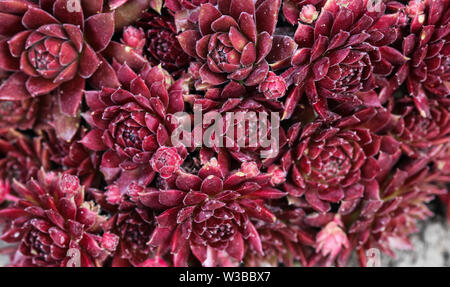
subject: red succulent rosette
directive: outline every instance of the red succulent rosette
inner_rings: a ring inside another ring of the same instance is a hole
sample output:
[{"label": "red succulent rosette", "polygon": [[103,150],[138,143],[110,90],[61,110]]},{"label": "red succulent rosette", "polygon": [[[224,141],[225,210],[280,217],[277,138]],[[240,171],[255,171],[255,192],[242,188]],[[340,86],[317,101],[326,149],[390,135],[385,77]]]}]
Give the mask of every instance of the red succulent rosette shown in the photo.
[{"label": "red succulent rosette", "polygon": [[450,142],[450,101],[440,101],[433,99],[428,101],[429,117],[424,117],[415,110],[415,102],[408,98],[404,98],[395,102],[395,106],[393,112],[396,118],[396,123],[391,133],[401,143],[401,147],[404,153],[413,158],[418,158],[428,154],[432,148]]},{"label": "red succulent rosette", "polygon": [[147,50],[150,62],[154,65],[161,64],[163,68],[175,75],[179,74],[187,68],[192,59],[183,51],[176,37],[177,33],[173,17],[149,12],[145,14],[138,24],[140,28],[141,26],[146,32],[147,46]]},{"label": "red succulent rosette", "polygon": [[48,171],[51,167],[50,156],[48,148],[41,138],[37,137],[31,139],[18,131],[11,129],[0,130],[0,179],[10,182],[14,180],[25,182],[36,177],[38,171],[42,168]]},{"label": "red succulent rosette", "polygon": [[314,252],[313,247],[315,243],[314,238],[314,233],[312,229],[304,224],[305,213],[302,208],[294,207],[289,207],[285,204],[281,205],[271,205],[271,209],[277,218],[277,222],[272,222],[256,221],[255,226],[261,239],[263,255],[255,251],[252,247],[248,248],[244,261],[246,266],[255,267],[278,267],[280,263],[288,267],[293,267],[296,262],[300,262],[302,266],[308,266],[308,259]]},{"label": "red succulent rosette", "polygon": [[[378,188],[368,192],[362,202],[344,218],[349,228],[348,232],[352,248],[356,248],[361,266],[367,266],[368,249],[375,248],[393,257],[395,256],[394,249],[409,250],[413,247],[408,235],[418,232],[417,221],[424,220],[433,215],[427,205],[436,195],[442,193],[442,189],[433,184],[435,175],[429,171],[430,158],[424,158],[404,162],[397,168],[393,167],[399,160],[399,152],[393,156],[382,156],[383,169],[378,178],[380,183]],[[343,252],[340,261],[343,266],[349,255],[349,252]],[[357,213],[356,220],[351,218]]]},{"label": "red succulent rosette", "polygon": [[55,130],[50,125],[42,128],[40,132],[42,140],[46,148],[46,154],[48,154],[50,162],[52,162],[55,167],[52,169],[60,172],[70,174],[76,176],[80,179],[82,185],[91,187],[96,186],[100,183],[101,175],[98,169],[100,162],[100,153],[92,151],[83,146],[79,141],[87,132],[86,128],[80,128],[76,136],[72,140],[68,141],[63,140],[57,137]]},{"label": "red succulent rosette", "polygon": [[[437,1],[427,0],[420,0],[418,1],[410,1],[406,7],[403,7],[404,12],[410,21],[410,25],[403,28],[403,38],[399,49],[407,60],[404,64],[399,67],[396,73],[384,89],[383,93],[385,97],[390,96],[402,83],[406,83],[407,90],[414,101],[417,108],[423,117],[431,117],[430,99],[436,98],[441,98],[450,96],[450,51],[449,47],[450,39],[450,27],[449,23],[450,19],[450,1],[446,0]],[[397,57],[396,53],[394,54],[388,53],[383,57],[388,58]]]},{"label": "red succulent rosette", "polygon": [[28,98],[30,99],[18,100],[0,100],[0,128],[16,128],[22,130],[32,129],[36,121],[37,117],[40,107],[40,98]]},{"label": "red succulent rosette", "polygon": [[121,208],[114,216],[109,219],[112,226],[110,230],[119,236],[120,239],[118,249],[114,257],[112,264],[113,267],[136,266],[145,262],[154,256],[152,249],[147,243],[154,229],[154,217],[152,213],[140,208],[136,210],[131,210],[135,207],[129,207],[128,210]]},{"label": "red succulent rosette", "polygon": [[11,267],[114,267],[345,266],[354,253],[362,266],[380,265],[375,256],[380,252],[394,257],[396,249],[412,249],[410,237],[427,218],[444,206],[450,223],[450,0],[38,0],[0,0],[0,227],[0,241],[10,244],[0,252],[9,256]]},{"label": "red succulent rosette", "polygon": [[330,124],[319,118],[302,127],[298,124],[294,124],[287,133],[290,144],[290,150],[286,152],[282,159],[283,170],[290,171],[290,182],[285,184],[286,190],[294,197],[304,197],[309,205],[317,211],[322,213],[330,211],[332,203],[343,203],[341,208],[346,209],[348,204],[354,203],[377,185],[376,177],[381,168],[378,159],[380,152],[393,153],[398,149],[399,143],[387,135],[379,134],[391,121],[390,114],[384,109],[364,108],[350,115]]},{"label": "red succulent rosette", "polygon": [[169,178],[178,171],[180,167],[183,162],[183,158],[178,154],[178,149],[174,147],[170,147],[162,146],[155,152],[150,161],[150,164],[154,171],[158,172],[162,178]]},{"label": "red succulent rosette", "polygon": [[[283,105],[279,102],[274,100],[265,98],[264,95],[256,93],[249,94],[244,98],[240,97],[222,98],[220,89],[209,89],[205,96],[193,95],[185,99],[193,105],[194,109],[200,106],[203,117],[202,126],[193,126],[193,132],[199,134],[203,134],[202,141],[203,140],[201,149],[205,150],[209,150],[217,153],[221,148],[239,162],[257,162],[259,166],[263,165],[267,167],[276,160],[280,151],[287,143],[286,136],[284,129],[280,124],[280,111]],[[273,127],[278,130],[272,130]],[[197,140],[193,138],[194,142]]]},{"label": "red succulent rosette", "polygon": [[287,84],[284,78],[280,76],[278,76],[274,73],[270,71],[266,79],[259,85],[258,90],[261,93],[269,100],[276,100],[283,97],[285,94],[287,90]]},{"label": "red succulent rosette", "polygon": [[106,192],[91,189],[90,191],[101,205],[103,210],[108,210],[112,215],[102,227],[106,232],[118,235],[119,241],[116,251],[113,253],[112,267],[137,266],[164,265],[164,261],[157,256],[157,250],[147,244],[156,226],[155,217],[155,211],[143,205],[139,200],[139,195],[148,192],[148,189],[136,184],[131,184],[126,190],[120,189],[117,184],[112,184],[106,187]]},{"label": "red succulent rosette", "polygon": [[[189,29],[181,33],[178,37],[181,46],[187,54],[197,59],[200,66],[199,73],[199,78],[196,84],[196,90],[206,90],[213,87],[223,87],[223,97],[236,96],[244,96],[246,87],[258,86],[265,79],[269,71],[269,64],[267,58],[273,63],[289,58],[290,54],[295,48],[295,43],[286,36],[273,37],[277,21],[281,0],[259,1],[255,4],[253,0],[235,0],[229,1],[219,0],[217,7],[209,3],[200,5],[198,19],[194,29]],[[276,51],[270,55],[272,47],[276,47]]]},{"label": "red succulent rosette", "polygon": [[[306,94],[310,103],[321,117],[327,120],[333,120],[338,117],[330,111],[328,107],[329,102],[335,104],[343,103],[357,107],[362,104],[369,106],[380,104],[371,97],[367,97],[366,93],[374,89],[377,85],[377,78],[384,78],[392,72],[394,64],[407,62],[398,51],[388,46],[396,40],[398,35],[396,28],[399,18],[398,14],[384,14],[385,6],[381,3],[380,12],[367,11],[367,0],[344,1],[336,0],[328,0],[321,11],[316,20],[303,23],[299,22],[294,38],[299,47],[294,54],[291,63],[293,67],[283,74],[289,84],[294,83],[296,86],[286,101],[285,119],[290,117],[302,95]],[[385,49],[391,53],[392,57],[383,57]]]},{"label": "red succulent rosette", "polygon": [[[259,86],[260,92],[255,89],[241,96],[237,94],[226,94],[227,88],[223,89],[217,88],[209,88],[204,95],[190,94],[184,97],[185,101],[191,105],[195,113],[202,113],[202,125],[194,121],[192,141],[195,146],[201,146],[202,150],[216,153],[221,149],[239,162],[257,162],[259,166],[269,167],[277,158],[281,149],[286,145],[287,141],[284,127],[280,124],[283,105],[278,99],[284,91],[278,87],[287,87],[283,77],[276,76],[274,72],[269,72],[269,77]],[[194,78],[198,71],[198,65],[191,65],[189,72]],[[227,87],[235,86],[232,82]],[[196,138],[201,133],[202,138]]]},{"label": "red succulent rosette", "polygon": [[123,33],[121,41],[123,43],[129,47],[135,49],[138,54],[142,54],[143,52],[143,48],[145,47],[146,43],[146,39],[145,34],[142,28],[137,28],[133,26],[128,26],[123,29]]},{"label": "red succulent rosette", "polygon": [[[128,66],[115,63],[115,68],[122,87],[116,89],[110,88],[104,88],[98,91],[86,91],[85,96],[91,113],[84,115],[93,129],[84,136],[81,142],[88,149],[99,152],[104,151],[100,168],[108,182],[116,179],[120,172],[124,171],[127,175],[124,179],[127,185],[133,179],[138,180],[145,185],[151,180],[154,173],[150,165],[150,161],[153,155],[160,147],[171,146],[171,132],[175,128],[170,118],[171,113],[182,111],[184,104],[181,91],[179,87],[180,83],[173,84],[173,78],[159,66],[151,68],[148,64],[137,74]],[[180,147],[179,152],[183,154],[184,148]]]},{"label": "red succulent rosette", "polygon": [[[21,130],[25,130],[33,128],[36,122],[38,117],[38,113],[40,109],[40,101],[39,97],[34,99],[16,100],[0,100],[0,128],[16,128]],[[11,73],[4,70],[0,68],[0,86],[8,79]]]},{"label": "red succulent rosette", "polygon": [[0,41],[0,68],[14,73],[9,78],[0,88],[0,99],[18,101],[47,94],[55,89],[61,111],[72,116],[77,115],[82,99],[82,92],[85,86],[86,79],[91,78],[101,65],[107,65],[98,53],[106,48],[114,32],[114,16],[110,13],[97,13],[102,10],[103,1],[83,1],[82,5],[73,11],[67,0],[55,0],[36,3],[29,1],[16,1],[6,1],[0,8],[3,25],[0,35],[7,37]]},{"label": "red succulent rosette", "polygon": [[344,225],[339,214],[334,217],[334,219],[325,225],[321,231],[317,234],[316,239],[316,250],[317,254],[325,258],[321,259],[326,261],[325,266],[330,266],[334,262],[341,251],[346,248],[350,248],[350,243],[346,233],[344,230]]},{"label": "red succulent rosette", "polygon": [[14,180],[13,187],[14,191],[19,195],[20,200],[0,211],[0,219],[6,223],[1,239],[10,243],[17,243],[18,247],[11,263],[12,266],[36,266],[45,267],[56,266],[60,267],[71,266],[101,266],[109,253],[115,249],[115,237],[108,235],[103,237],[99,236],[100,225],[105,219],[99,215],[97,207],[91,202],[84,201],[84,188],[79,183],[78,178],[70,175],[64,175],[53,173],[46,173],[41,170],[36,179],[31,179],[26,185]]},{"label": "red succulent rosette", "polygon": [[300,21],[307,23],[311,23],[317,19],[320,9],[325,4],[326,0],[284,0],[283,3],[283,9],[282,7],[283,14],[288,22],[293,25],[295,25]]},{"label": "red succulent rosette", "polygon": [[[261,240],[251,220],[256,219],[268,222],[273,222],[277,219],[265,206],[265,200],[284,197],[285,193],[270,187],[270,176],[260,173],[254,163],[243,164],[240,170],[233,172],[228,171],[228,161],[220,155],[219,160],[212,158],[208,161],[194,174],[182,171],[169,181],[168,189],[161,189],[141,195],[140,201],[146,206],[164,211],[156,218],[157,226],[148,244],[152,246],[169,246],[173,255],[173,266],[187,266],[190,259],[191,254],[204,266],[215,266],[220,264],[220,257],[228,253],[227,257],[239,262],[243,259],[246,244],[252,246],[257,252],[262,253]],[[253,165],[252,169],[245,165]]]}]

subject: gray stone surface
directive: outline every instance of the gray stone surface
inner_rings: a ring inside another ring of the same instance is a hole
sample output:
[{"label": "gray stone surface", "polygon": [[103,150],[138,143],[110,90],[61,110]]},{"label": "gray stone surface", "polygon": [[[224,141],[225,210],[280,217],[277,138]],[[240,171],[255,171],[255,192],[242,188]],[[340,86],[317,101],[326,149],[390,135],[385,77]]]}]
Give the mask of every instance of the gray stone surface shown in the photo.
[{"label": "gray stone surface", "polygon": [[382,266],[411,267],[450,267],[450,229],[448,225],[443,221],[436,221],[428,222],[422,226],[420,232],[412,237],[412,241],[415,248],[413,251],[397,251],[397,259],[394,259],[382,256]]},{"label": "gray stone surface", "polygon": [[[8,263],[9,259],[8,257],[1,254],[0,255],[0,266],[2,267],[4,266]],[[7,246],[5,244],[5,243],[0,240],[0,248]]]}]

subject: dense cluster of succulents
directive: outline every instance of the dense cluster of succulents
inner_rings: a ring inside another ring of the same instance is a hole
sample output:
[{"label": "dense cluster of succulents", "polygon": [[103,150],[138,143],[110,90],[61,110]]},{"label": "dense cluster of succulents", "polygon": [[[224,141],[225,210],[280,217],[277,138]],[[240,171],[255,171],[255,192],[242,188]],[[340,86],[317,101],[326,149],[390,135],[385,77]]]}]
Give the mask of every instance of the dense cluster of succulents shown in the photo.
[{"label": "dense cluster of succulents", "polygon": [[[443,201],[450,221],[450,197],[447,190],[450,183],[450,0],[45,0],[0,0],[0,209],[1,240],[7,242],[11,266],[345,266],[353,253],[365,267],[374,248],[393,257],[396,249],[413,248],[408,236],[417,230],[417,223],[434,215],[429,203],[435,199]],[[276,147],[260,140],[253,144],[251,120],[256,120],[259,137],[276,138]],[[260,115],[273,116],[264,122]]]}]

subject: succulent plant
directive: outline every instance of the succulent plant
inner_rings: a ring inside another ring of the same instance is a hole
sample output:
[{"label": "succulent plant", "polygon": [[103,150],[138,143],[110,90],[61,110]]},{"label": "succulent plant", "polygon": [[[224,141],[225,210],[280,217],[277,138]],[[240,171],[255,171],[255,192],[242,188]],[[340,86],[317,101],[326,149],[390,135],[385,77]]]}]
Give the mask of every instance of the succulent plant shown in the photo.
[{"label": "succulent plant", "polygon": [[117,235],[119,239],[118,245],[116,250],[112,256],[112,267],[123,266],[137,266],[153,264],[164,264],[157,259],[155,250],[147,244],[155,227],[155,212],[142,204],[139,200],[139,194],[147,192],[147,189],[137,184],[132,184],[124,191],[119,188],[116,184],[108,185],[105,192],[95,189],[90,190],[103,209],[107,210],[113,214],[103,226],[103,229],[108,233]]},{"label": "succulent plant", "polygon": [[84,147],[79,141],[86,133],[85,129],[80,129],[76,137],[69,141],[65,141],[57,137],[55,130],[51,126],[46,126],[40,131],[43,144],[45,144],[46,150],[50,161],[54,166],[51,170],[57,170],[60,172],[77,176],[80,180],[82,185],[92,187],[99,184],[101,177],[98,169],[100,162],[100,156],[98,152],[91,151]]},{"label": "succulent plant", "polygon": [[[399,18],[398,14],[383,14],[383,11],[367,11],[367,0],[344,1],[336,0],[327,0],[321,11],[317,8],[320,12],[316,19],[298,24],[294,37],[298,47],[293,56],[291,63],[293,67],[283,74],[289,84],[293,83],[296,85],[286,102],[286,109],[282,118],[286,119],[291,116],[300,98],[305,94],[318,114],[326,120],[334,120],[339,117],[329,109],[329,104],[350,104],[357,107],[361,105],[370,106],[380,105],[378,100],[367,96],[366,92],[370,91],[377,87],[377,77],[383,78],[389,75],[393,69],[393,63],[403,63],[407,60],[396,50],[388,46],[397,40],[398,34],[396,28]],[[383,51],[389,52],[391,57],[382,57]]]},{"label": "succulent plant", "polygon": [[32,129],[36,122],[37,115],[40,109],[40,98],[29,98],[31,99],[17,100],[19,101],[9,100],[4,100],[0,101],[0,128],[16,128],[22,130]]},{"label": "succulent plant", "polygon": [[264,205],[264,200],[284,197],[284,193],[269,186],[270,176],[264,174],[260,174],[255,163],[244,163],[239,171],[231,172],[226,170],[228,163],[222,156],[219,160],[213,157],[200,168],[197,174],[190,174],[181,170],[170,182],[174,182],[174,186],[169,185],[170,189],[164,190],[160,189],[143,194],[140,201],[148,207],[164,211],[156,217],[157,225],[148,244],[156,247],[164,245],[171,246],[174,266],[187,266],[191,254],[204,266],[218,266],[220,254],[224,252],[238,263],[243,259],[246,242],[258,252],[263,253],[260,238],[251,220],[258,219],[268,222],[273,222],[277,219]]},{"label": "succulent plant", "polygon": [[297,24],[299,20],[305,23],[309,23],[310,24],[316,20],[321,10],[317,8],[322,8],[326,1],[327,0],[285,0],[283,3],[283,14],[288,22],[293,25]]},{"label": "succulent plant", "polygon": [[291,48],[294,43],[290,42],[288,37],[279,36],[273,39],[281,2],[279,0],[273,1],[259,1],[255,3],[251,0],[237,0],[227,1],[219,0],[217,7],[209,3],[200,5],[198,23],[194,29],[184,31],[178,37],[181,46],[187,54],[197,59],[201,67],[199,71],[200,77],[196,84],[197,91],[219,86],[223,88],[222,97],[237,96],[244,96],[246,87],[256,86],[264,81],[269,71],[269,64],[266,59],[274,46],[280,51],[271,57],[272,63],[285,59],[280,56],[285,56],[283,52]]},{"label": "succulent plant", "polygon": [[260,83],[258,88],[259,92],[264,94],[265,97],[269,100],[275,100],[283,97],[285,94],[287,90],[287,85],[285,80],[283,77],[279,76],[272,72],[269,72],[268,77],[261,83]]},{"label": "succulent plant", "polygon": [[[361,203],[358,219],[351,223],[348,230],[350,241],[356,247],[361,266],[367,266],[367,250],[374,248],[394,257],[394,249],[409,250],[413,247],[408,237],[412,233],[417,232],[417,225],[418,220],[424,220],[433,214],[426,205],[436,195],[443,192],[439,189],[430,182],[433,178],[426,167],[429,159],[412,160],[405,166],[393,171],[383,170],[378,178],[380,186],[376,193],[369,193]],[[388,157],[383,157],[383,168],[392,166],[398,157]],[[341,259],[343,265],[347,258],[344,254]]]},{"label": "succulent plant", "polygon": [[50,155],[48,148],[41,138],[37,137],[32,139],[20,132],[12,129],[4,129],[0,131],[0,178],[11,183],[15,180],[25,182],[37,176],[37,173],[41,168],[47,170],[51,169]]},{"label": "succulent plant", "polygon": [[182,49],[177,39],[177,33],[173,16],[159,15],[155,13],[146,13],[139,22],[139,26],[145,29],[146,33],[147,44],[146,48],[150,61],[153,65],[157,65],[161,64],[163,68],[175,75],[180,74],[180,72],[185,70],[191,60],[189,56]]},{"label": "succulent plant", "polygon": [[370,108],[360,110],[349,116],[330,124],[319,118],[302,127],[298,124],[294,124],[288,132],[290,148],[281,158],[283,169],[287,171],[291,170],[291,180],[287,183],[286,187],[291,194],[296,197],[304,196],[309,205],[317,211],[322,213],[330,211],[332,203],[354,202],[361,198],[377,184],[375,179],[381,169],[378,157],[381,151],[388,153],[394,153],[400,145],[393,137],[376,134],[390,123],[390,115],[386,110]]},{"label": "succulent plant", "polygon": [[330,222],[317,234],[316,241],[316,252],[323,256],[327,258],[327,261],[332,262],[334,261],[342,249],[350,247],[350,243],[346,233],[345,233],[343,229],[344,225],[340,217],[340,215],[336,215],[334,219]]},{"label": "succulent plant", "polygon": [[[127,176],[121,177],[124,179],[123,188],[134,179],[144,182],[151,180],[152,176],[152,170],[149,163],[153,155],[159,148],[171,144],[170,136],[173,126],[169,118],[170,113],[174,113],[182,110],[184,104],[179,90],[169,90],[173,83],[172,77],[159,66],[151,68],[150,65],[145,66],[137,75],[127,64],[114,63],[121,85],[120,89],[104,88],[98,91],[86,91],[85,97],[90,110],[90,114],[85,114],[85,118],[93,128],[82,138],[81,143],[88,149],[98,152],[103,152],[100,169],[104,174],[107,181],[114,181],[123,170]],[[184,148],[180,147],[180,153],[184,156],[183,152]]]},{"label": "succulent plant", "polygon": [[31,1],[6,1],[0,8],[5,21],[5,25],[2,30],[1,35],[5,37],[0,43],[0,49],[1,57],[0,68],[13,73],[0,88],[0,99],[17,101],[29,99],[56,91],[56,100],[59,104],[61,110],[68,115],[75,116],[79,111],[86,80],[92,77],[103,65],[107,65],[99,53],[107,47],[114,32],[114,16],[110,13],[96,13],[102,10],[102,1],[92,1],[82,6],[82,10],[71,10],[66,0],[53,0],[36,4]]},{"label": "succulent plant", "polygon": [[413,158],[417,158],[429,153],[433,147],[444,144],[449,141],[450,131],[450,109],[449,102],[440,101],[433,99],[428,102],[429,111],[430,117],[424,117],[415,111],[415,102],[409,98],[406,98],[396,101],[394,113],[397,119],[395,128],[392,132],[393,136],[399,140],[404,153]]},{"label": "succulent plant", "polygon": [[300,262],[303,266],[307,266],[309,258],[313,253],[315,244],[314,233],[311,229],[302,222],[305,217],[305,213],[303,209],[294,207],[289,207],[284,204],[276,204],[271,207],[275,216],[277,217],[277,221],[273,222],[256,221],[255,226],[261,239],[263,254],[259,253],[254,248],[249,248],[246,253],[245,262],[246,266],[265,267],[269,266],[276,267],[281,263],[290,267],[294,266],[296,262]]},{"label": "succulent plant", "polygon": [[145,34],[142,28],[137,28],[133,26],[128,26],[124,28],[122,37],[121,42],[130,47],[134,49],[141,55],[146,44],[146,39]]},{"label": "succulent plant", "polygon": [[384,57],[387,58],[397,57],[398,51],[402,53],[407,61],[398,67],[397,71],[383,91],[384,97],[391,95],[402,83],[406,83],[407,89],[422,117],[431,117],[431,115],[429,99],[448,97],[450,96],[449,81],[450,53],[448,47],[448,42],[450,41],[448,24],[450,17],[449,9],[450,5],[450,1],[446,0],[440,1],[422,0],[420,1],[409,1],[406,7],[402,6],[398,9],[403,12],[411,23],[402,29],[402,42],[397,51],[390,49],[385,51]]},{"label": "succulent plant", "polygon": [[378,251],[393,257],[396,249],[412,249],[410,237],[433,213],[450,218],[450,75],[450,0],[74,0],[0,0],[0,223],[3,229],[0,239],[11,244],[0,253],[10,255],[8,266],[160,267],[237,266],[347,266],[350,258],[357,257],[361,266],[371,266]]},{"label": "succulent plant", "polygon": [[[286,145],[286,137],[284,129],[277,124],[280,120],[278,114],[280,107],[280,103],[272,100],[267,100],[262,94],[253,94],[247,98],[240,98],[240,97],[225,99],[221,98],[219,89],[210,89],[205,97],[197,96],[187,99],[194,107],[199,107],[204,114],[204,120],[201,126],[193,126],[193,133],[202,133],[204,143],[200,149],[217,152],[222,148],[235,159],[240,162],[245,162],[252,161],[268,167],[279,155],[279,151]],[[254,138],[258,134],[262,136]],[[232,117],[228,117],[231,113]],[[260,121],[261,118],[265,119]]]},{"label": "succulent plant", "polygon": [[17,243],[18,247],[11,263],[12,266],[39,266],[44,267],[57,266],[61,267],[70,266],[100,266],[108,256],[109,252],[114,250],[117,238],[108,235],[100,236],[98,232],[101,222],[106,219],[99,215],[96,206],[91,202],[84,201],[84,188],[79,184],[79,180],[75,176],[52,173],[45,173],[42,169],[38,174],[36,179],[32,179],[25,184],[15,180],[12,187],[21,199],[1,211],[0,216],[6,223],[1,239],[10,243]]}]

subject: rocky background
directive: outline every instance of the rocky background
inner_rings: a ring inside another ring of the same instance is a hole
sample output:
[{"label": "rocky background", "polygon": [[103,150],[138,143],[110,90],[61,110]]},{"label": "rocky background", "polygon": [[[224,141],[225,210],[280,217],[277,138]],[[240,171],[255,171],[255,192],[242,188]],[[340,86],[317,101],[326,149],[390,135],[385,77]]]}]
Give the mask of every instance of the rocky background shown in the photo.
[{"label": "rocky background", "polygon": [[396,260],[391,258],[382,257],[382,266],[395,267],[450,267],[450,230],[447,224],[442,220],[436,220],[422,226],[420,232],[414,236],[412,240],[415,247],[415,251],[402,251],[398,252],[398,257]]},{"label": "rocky background", "polygon": [[[420,231],[411,237],[413,245],[415,246],[415,250],[404,250],[406,251],[396,250],[397,258],[392,258],[381,253],[381,267],[450,267],[450,229],[445,220],[441,217],[437,217],[432,220],[420,226]],[[350,264],[351,267],[355,267],[359,266],[355,257]]]}]

